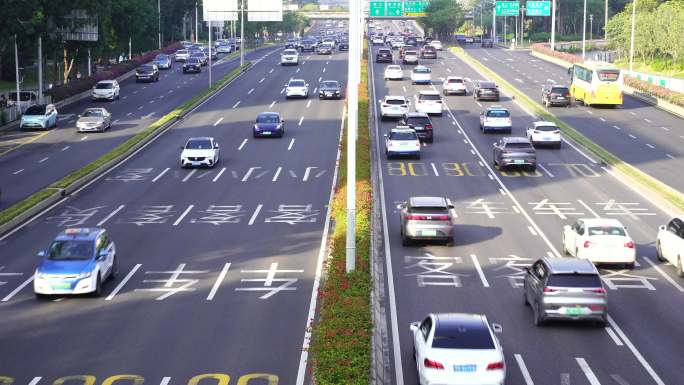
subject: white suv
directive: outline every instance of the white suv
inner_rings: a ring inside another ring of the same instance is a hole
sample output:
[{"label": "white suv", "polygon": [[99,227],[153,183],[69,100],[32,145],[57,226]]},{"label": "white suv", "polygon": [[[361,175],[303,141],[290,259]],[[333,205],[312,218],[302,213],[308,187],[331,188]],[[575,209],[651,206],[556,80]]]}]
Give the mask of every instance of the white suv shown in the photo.
[{"label": "white suv", "polygon": [[309,91],[309,87],[305,80],[301,79],[292,79],[285,85],[286,89],[285,94],[287,98],[295,97],[299,97],[308,98]]},{"label": "white suv", "polygon": [[405,114],[409,113],[409,101],[403,96],[385,96],[384,100],[380,101],[381,107],[381,119],[392,118],[401,118]]},{"label": "white suv", "polygon": [[418,95],[415,96],[416,102],[415,108],[417,112],[422,112],[427,114],[431,114],[442,115],[443,111],[443,105],[441,97],[439,92],[431,90],[427,90],[423,91],[419,91]]},{"label": "white suv", "polygon": [[281,55],[281,57],[280,64],[284,66],[285,65],[298,65],[299,54],[298,53],[295,49],[285,49]]},{"label": "white suv", "polygon": [[667,261],[675,266],[678,276],[684,278],[684,216],[678,216],[669,221],[667,225],[660,226],[657,236],[656,245],[657,256],[660,261]]},{"label": "white suv", "polygon": [[116,80],[104,80],[98,82],[93,88],[91,92],[91,96],[92,100],[101,100],[99,99],[113,100],[118,99],[120,94],[120,86]]},{"label": "white suv", "polygon": [[527,129],[527,137],[533,146],[537,147],[541,145],[550,145],[556,148],[561,148],[561,135],[560,128],[555,123],[546,121],[535,121]]},{"label": "white suv", "polygon": [[387,80],[403,80],[403,71],[401,66],[397,65],[389,65],[385,68],[384,75],[384,79]]},{"label": "white suv", "polygon": [[462,77],[456,76],[449,76],[444,80],[443,85],[443,94],[446,96],[450,94],[454,94],[454,93],[458,94],[467,95],[467,90],[465,81]]},{"label": "white suv", "polygon": [[411,74],[411,78],[412,84],[431,84],[431,72],[430,68],[422,65],[418,65],[412,70]]}]

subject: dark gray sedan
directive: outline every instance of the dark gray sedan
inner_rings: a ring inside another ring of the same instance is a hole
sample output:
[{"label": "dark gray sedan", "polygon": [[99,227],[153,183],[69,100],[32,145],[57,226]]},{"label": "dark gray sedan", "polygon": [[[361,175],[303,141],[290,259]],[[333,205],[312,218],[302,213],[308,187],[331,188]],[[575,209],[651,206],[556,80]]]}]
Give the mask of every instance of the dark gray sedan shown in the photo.
[{"label": "dark gray sedan", "polygon": [[501,168],[512,166],[520,166],[528,168],[535,172],[537,163],[536,156],[536,151],[529,140],[524,137],[504,137],[493,144],[493,162],[496,167]]},{"label": "dark gray sedan", "polygon": [[338,82],[334,80],[324,80],[319,87],[319,99],[340,99],[342,94],[340,86]]}]

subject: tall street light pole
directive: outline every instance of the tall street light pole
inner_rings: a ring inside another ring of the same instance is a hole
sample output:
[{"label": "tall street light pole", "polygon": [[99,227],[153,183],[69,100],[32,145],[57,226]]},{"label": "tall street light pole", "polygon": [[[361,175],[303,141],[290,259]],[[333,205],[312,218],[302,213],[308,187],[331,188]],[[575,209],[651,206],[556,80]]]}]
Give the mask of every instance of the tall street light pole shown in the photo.
[{"label": "tall street light pole", "polygon": [[589,15],[590,25],[589,34],[590,36],[589,41],[593,40],[593,14],[591,14]]},{"label": "tall street light pole", "polygon": [[587,2],[588,1],[584,0],[583,17],[583,24],[582,45],[582,57],[583,61],[585,59],[586,49],[586,26],[587,6]]},{"label": "tall street light pole", "polygon": [[355,60],[361,52],[360,29],[360,0],[350,0],[349,23],[349,53],[348,68],[347,105],[348,118],[347,133],[347,177],[346,186],[347,190],[346,205],[347,222],[346,235],[346,273],[355,271],[356,253],[355,220],[356,212],[356,136],[358,128],[358,95],[360,62]]},{"label": "tall street light pole", "polygon": [[160,0],[158,0],[158,44],[159,46],[158,47],[161,51],[161,17]]},{"label": "tall street light pole", "polygon": [[605,0],[604,19],[604,39],[607,39],[607,33],[608,15],[608,0]]},{"label": "tall street light pole", "polygon": [[632,11],[631,32],[630,42],[629,65],[629,71],[631,75],[633,68],[634,46],[635,30],[636,14],[637,0],[634,0],[632,6],[633,7]]},{"label": "tall street light pole", "polygon": [[241,0],[241,10],[240,31],[240,67],[242,68],[244,64],[245,57],[244,52],[244,40],[245,42],[244,33],[244,26],[245,22],[244,15],[244,4],[245,0]]},{"label": "tall street light pole", "polygon": [[556,20],[556,0],[552,0],[551,23],[551,41],[550,45],[551,50],[555,50],[555,34],[556,26],[555,28]]}]

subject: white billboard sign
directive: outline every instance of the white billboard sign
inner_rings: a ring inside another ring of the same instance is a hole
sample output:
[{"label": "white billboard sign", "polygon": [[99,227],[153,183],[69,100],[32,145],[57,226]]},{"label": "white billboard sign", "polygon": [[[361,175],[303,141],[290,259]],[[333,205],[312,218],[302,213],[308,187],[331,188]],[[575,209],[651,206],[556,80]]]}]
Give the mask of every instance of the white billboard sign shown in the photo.
[{"label": "white billboard sign", "polygon": [[238,20],[238,0],[203,0],[203,21],[234,21]]},{"label": "white billboard sign", "polygon": [[283,21],[283,7],[282,0],[248,0],[248,21]]}]

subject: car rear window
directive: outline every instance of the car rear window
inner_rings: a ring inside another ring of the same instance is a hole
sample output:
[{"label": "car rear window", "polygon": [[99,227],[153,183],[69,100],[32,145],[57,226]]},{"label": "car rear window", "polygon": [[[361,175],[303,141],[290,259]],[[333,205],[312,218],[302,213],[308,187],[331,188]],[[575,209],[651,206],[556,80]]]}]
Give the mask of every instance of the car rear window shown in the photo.
[{"label": "car rear window", "polygon": [[556,126],[539,126],[535,127],[535,130],[539,131],[550,132],[559,131],[559,128]]},{"label": "car rear window", "polygon": [[494,349],[494,342],[488,329],[482,327],[478,327],[455,325],[450,325],[446,327],[437,327],[432,344],[432,348],[461,349]]},{"label": "car rear window", "polygon": [[298,53],[295,50],[289,49],[283,52],[284,55],[295,55]]},{"label": "car rear window", "polygon": [[622,227],[612,226],[602,226],[598,227],[588,227],[588,236],[602,235],[606,235],[625,236],[625,232]]},{"label": "car rear window", "polygon": [[481,88],[489,88],[493,89],[497,87],[496,86],[495,83],[487,82],[483,82],[479,84],[480,89]]},{"label": "car rear window", "polygon": [[423,126],[429,124],[430,124],[430,122],[429,118],[425,117],[409,117],[406,119],[406,123],[410,125],[414,125]]},{"label": "car rear window", "polygon": [[153,71],[153,67],[149,65],[144,65],[139,67],[141,71]]},{"label": "car rear window", "polygon": [[190,58],[187,60],[187,64],[198,64],[199,62],[199,60],[198,59],[193,57],[194,58]]},{"label": "car rear window", "polygon": [[620,71],[616,69],[617,70],[601,70],[597,71],[599,80],[602,81],[610,81],[610,82],[618,80],[619,75]]},{"label": "car rear window", "polygon": [[569,93],[569,91],[567,87],[553,87],[550,92],[556,94],[565,94]]},{"label": "car rear window", "polygon": [[431,71],[430,69],[426,67],[421,67],[423,68],[415,68],[414,71],[416,73],[430,73]]},{"label": "car rear window", "polygon": [[510,116],[510,115],[509,111],[505,110],[489,110],[486,115],[489,117],[498,118],[505,118]]},{"label": "car rear window", "polygon": [[415,132],[411,132],[408,131],[404,132],[391,132],[389,136],[390,141],[391,140],[416,140],[417,138]]},{"label": "car rear window", "polygon": [[464,82],[463,79],[450,79],[449,78],[448,83],[462,83]]},{"label": "car rear window", "polygon": [[113,88],[113,84],[111,83],[98,83],[95,88],[98,89],[111,89]]},{"label": "car rear window", "polygon": [[428,101],[435,101],[440,100],[440,95],[436,94],[423,94],[419,95],[419,100],[423,101],[427,100]]},{"label": "car rear window", "polygon": [[44,115],[46,112],[46,106],[42,105],[33,105],[35,106],[31,106],[26,110],[25,115]]},{"label": "car rear window", "polygon": [[290,87],[303,87],[305,86],[305,82],[303,81],[291,81],[289,84]]},{"label": "car rear window", "polygon": [[449,210],[445,207],[441,206],[436,206],[430,207],[426,206],[422,206],[420,207],[411,207],[410,211],[413,213],[424,214],[432,213],[435,214],[442,214],[447,215]]},{"label": "car rear window", "polygon": [[553,274],[548,277],[547,286],[570,287],[576,287],[580,288],[589,287],[602,287],[600,277],[596,274]]},{"label": "car rear window", "polygon": [[394,105],[399,105],[406,104],[406,102],[404,100],[400,99],[388,99],[384,102],[387,104]]},{"label": "car rear window", "polygon": [[406,51],[405,55],[417,55],[416,51]]},{"label": "car rear window", "polygon": [[505,145],[506,149],[528,149],[532,148],[532,145],[530,143],[514,142],[512,143],[508,143]]}]

